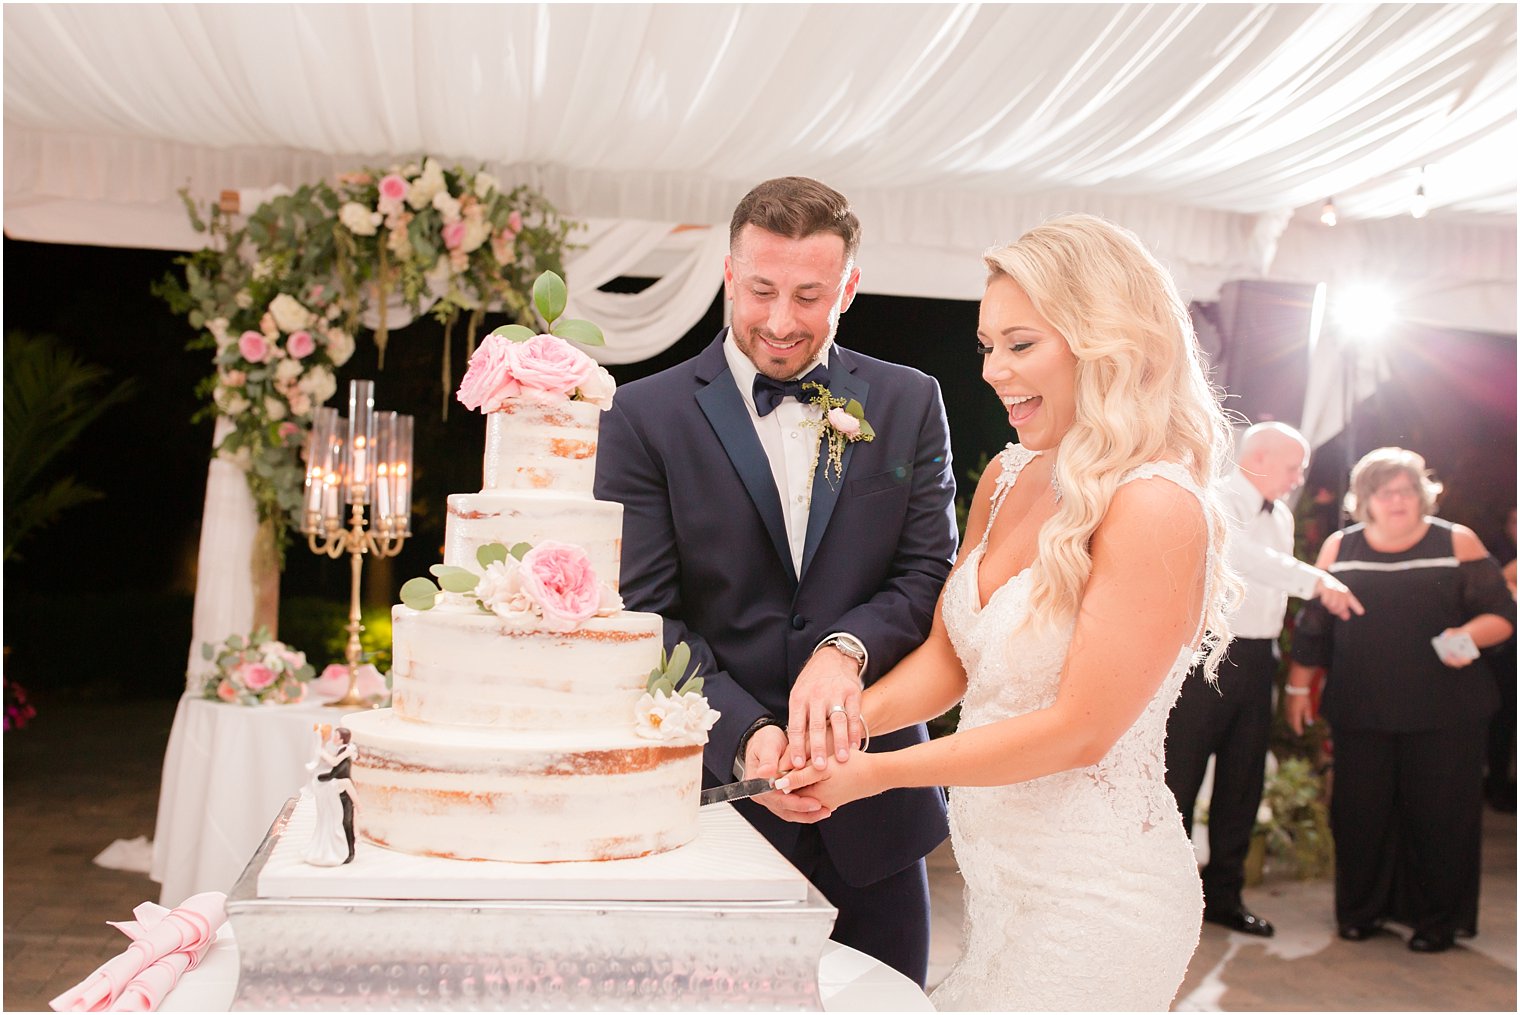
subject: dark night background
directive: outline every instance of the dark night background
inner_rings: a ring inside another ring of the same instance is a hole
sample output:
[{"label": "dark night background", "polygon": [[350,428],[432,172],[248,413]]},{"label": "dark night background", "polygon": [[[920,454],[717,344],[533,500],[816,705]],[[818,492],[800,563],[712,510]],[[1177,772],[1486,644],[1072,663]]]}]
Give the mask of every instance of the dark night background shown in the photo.
[{"label": "dark night background", "polygon": [[[53,335],[117,379],[136,378],[137,394],[93,425],[58,469],[107,494],[104,499],[71,511],[24,543],[5,567],[4,641],[11,649],[5,674],[39,696],[66,689],[104,696],[171,697],[180,694],[189,644],[196,558],[212,423],[189,423],[198,406],[192,389],[211,370],[208,350],[185,351],[194,332],[148,290],[173,267],[173,253],[4,241],[4,330]],[[1440,513],[1473,526],[1502,562],[1515,552],[1503,535],[1504,514],[1516,501],[1515,337],[1404,326],[1387,337],[1394,377],[1354,415],[1354,456],[1390,443],[1420,451],[1449,490]],[[376,406],[416,415],[416,535],[388,569],[366,560],[365,609],[384,613],[405,578],[423,574],[441,555],[444,497],[480,488],[481,418],[454,403],[445,423],[439,363],[442,327],[426,318],[391,336],[385,370],[377,371],[373,341],[361,335],[355,357],[339,372],[339,395],[353,377],[376,379]],[[980,381],[980,360],[974,353],[976,303],[862,295],[841,321],[840,344],[875,356],[912,365],[938,378],[947,403],[956,470],[963,498],[974,488],[967,474],[1011,438],[1002,410]],[[322,638],[341,631],[347,612],[349,567],[292,544],[282,580],[282,636],[308,652],[318,669],[342,655],[323,648]],[[721,295],[717,294],[706,316],[670,350],[647,362],[609,368],[620,384],[664,368],[700,350],[721,327]],[[1315,455],[1306,492],[1322,488],[1339,497],[1348,455],[1342,435]],[[1335,525],[1333,501],[1310,519],[1315,543]],[[454,337],[455,386],[464,361],[463,328]]]}]

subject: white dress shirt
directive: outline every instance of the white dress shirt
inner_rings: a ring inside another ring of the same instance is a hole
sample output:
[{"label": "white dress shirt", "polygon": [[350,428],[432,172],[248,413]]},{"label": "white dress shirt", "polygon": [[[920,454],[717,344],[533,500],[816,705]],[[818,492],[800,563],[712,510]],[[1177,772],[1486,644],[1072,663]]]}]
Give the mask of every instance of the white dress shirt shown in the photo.
[{"label": "white dress shirt", "polygon": [[[789,398],[781,400],[770,414],[762,417],[757,412],[753,396],[753,382],[759,370],[738,347],[730,329],[724,340],[724,354],[768,460],[780,501],[795,574],[800,575],[810,507],[810,470],[818,455],[819,430],[800,426],[804,420],[820,420],[822,415],[817,406]],[[829,348],[825,347],[820,356],[803,370],[804,375],[818,365],[829,366]]]},{"label": "white dress shirt", "polygon": [[1293,557],[1294,517],[1283,501],[1273,501],[1270,512],[1263,510],[1264,498],[1238,468],[1219,488],[1229,520],[1228,560],[1232,568],[1242,576],[1246,587],[1243,600],[1231,620],[1234,637],[1272,640],[1282,632],[1288,596],[1311,599],[1324,572]]}]

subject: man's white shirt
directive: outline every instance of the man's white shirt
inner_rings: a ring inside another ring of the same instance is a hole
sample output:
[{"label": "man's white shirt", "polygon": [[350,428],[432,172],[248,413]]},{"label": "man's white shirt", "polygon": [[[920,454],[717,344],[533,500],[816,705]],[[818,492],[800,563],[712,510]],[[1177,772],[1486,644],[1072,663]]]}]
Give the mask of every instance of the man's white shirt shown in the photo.
[{"label": "man's white shirt", "polygon": [[1219,488],[1230,523],[1228,557],[1230,565],[1243,579],[1246,587],[1243,600],[1230,621],[1235,638],[1274,639],[1282,632],[1288,596],[1311,599],[1324,572],[1293,557],[1294,517],[1283,501],[1273,501],[1270,512],[1262,510],[1265,499],[1238,468]]},{"label": "man's white shirt", "polygon": [[[789,398],[781,400],[772,412],[761,418],[754,403],[753,385],[758,369],[737,346],[730,328],[724,340],[724,354],[768,460],[781,504],[795,574],[800,575],[810,507],[810,470],[818,455],[819,431],[801,425],[803,421],[821,419],[820,410],[814,405]],[[828,366],[830,348],[826,347],[819,358],[805,369],[804,374],[818,365]]]}]

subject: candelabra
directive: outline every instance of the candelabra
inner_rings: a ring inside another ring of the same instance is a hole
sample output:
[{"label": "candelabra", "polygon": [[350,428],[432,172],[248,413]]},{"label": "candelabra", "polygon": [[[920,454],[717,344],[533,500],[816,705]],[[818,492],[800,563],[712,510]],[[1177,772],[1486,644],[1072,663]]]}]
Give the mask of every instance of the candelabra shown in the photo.
[{"label": "candelabra", "polygon": [[[410,532],[413,417],[373,410],[373,381],[355,380],[350,385],[348,418],[344,420],[335,408],[318,408],[306,447],[306,476],[302,527],[312,551],[336,559],[347,552],[351,563],[351,599],[345,659],[350,678],[345,696],[329,704],[339,707],[363,706],[366,702],[356,694],[357,672],[362,653],[360,635],[363,628],[360,601],[360,580],[363,558],[367,553],[384,559],[398,554]],[[342,506],[349,506],[348,528],[343,527]]]}]

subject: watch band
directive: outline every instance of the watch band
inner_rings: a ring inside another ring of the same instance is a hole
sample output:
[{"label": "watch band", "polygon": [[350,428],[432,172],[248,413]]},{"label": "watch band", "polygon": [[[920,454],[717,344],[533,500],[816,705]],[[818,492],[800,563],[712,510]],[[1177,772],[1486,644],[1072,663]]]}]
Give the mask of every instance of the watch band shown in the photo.
[{"label": "watch band", "polygon": [[768,726],[783,728],[781,723],[771,715],[765,714],[758,718],[741,736],[737,744],[733,770],[736,780],[742,781],[745,777],[745,759],[747,751],[747,746],[751,738],[762,729]]}]

